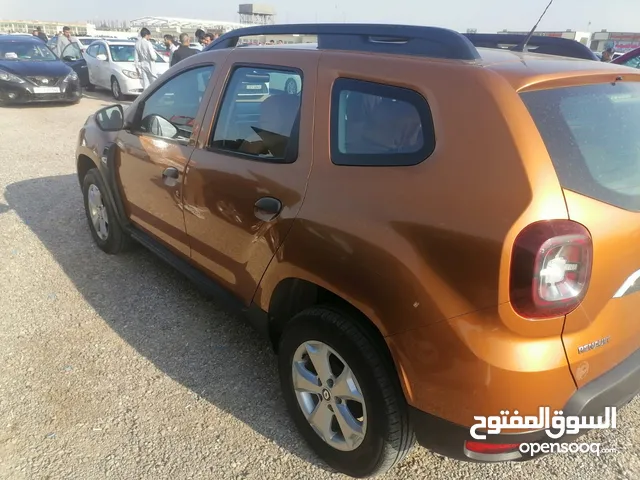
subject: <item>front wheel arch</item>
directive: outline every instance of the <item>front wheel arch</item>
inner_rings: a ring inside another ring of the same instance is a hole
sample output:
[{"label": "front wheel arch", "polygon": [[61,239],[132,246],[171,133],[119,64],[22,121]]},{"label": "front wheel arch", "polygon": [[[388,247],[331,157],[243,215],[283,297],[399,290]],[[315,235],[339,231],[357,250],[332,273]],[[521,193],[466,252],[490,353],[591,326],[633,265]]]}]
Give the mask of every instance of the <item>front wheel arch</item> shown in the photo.
[{"label": "front wheel arch", "polygon": [[77,161],[77,169],[78,179],[81,186],[83,185],[84,178],[89,171],[94,168],[97,168],[97,166],[93,160],[89,157],[83,154],[80,154]]}]

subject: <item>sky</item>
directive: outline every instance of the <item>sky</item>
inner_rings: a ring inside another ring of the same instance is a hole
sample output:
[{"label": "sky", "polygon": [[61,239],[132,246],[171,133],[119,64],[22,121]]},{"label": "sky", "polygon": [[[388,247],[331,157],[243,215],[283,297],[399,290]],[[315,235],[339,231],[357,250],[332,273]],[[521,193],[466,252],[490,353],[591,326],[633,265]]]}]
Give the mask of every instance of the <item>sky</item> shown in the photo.
[{"label": "sky", "polygon": [[[261,0],[277,9],[277,23],[340,22],[368,23],[393,23],[440,26],[466,32],[466,28],[474,28],[481,32],[495,32],[503,29],[516,30],[529,30],[547,5],[548,0],[395,0],[345,0],[339,3],[334,0],[315,1],[309,0]],[[98,20],[131,20],[145,16],[161,16],[231,21],[238,21],[238,4],[248,2],[234,1],[229,2],[158,0],[152,2],[125,0],[92,1],[88,0],[32,0],[20,2],[13,0],[0,0],[0,19],[49,20],[64,22]],[[556,0],[539,26],[541,30],[616,31],[640,32],[640,0]]]}]

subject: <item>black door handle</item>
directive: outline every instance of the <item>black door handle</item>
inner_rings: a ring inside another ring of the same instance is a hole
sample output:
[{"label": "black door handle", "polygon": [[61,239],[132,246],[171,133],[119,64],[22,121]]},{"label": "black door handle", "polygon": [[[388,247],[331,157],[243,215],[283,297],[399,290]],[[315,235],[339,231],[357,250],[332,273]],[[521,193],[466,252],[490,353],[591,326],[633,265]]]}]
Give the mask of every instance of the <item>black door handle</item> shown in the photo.
[{"label": "black door handle", "polygon": [[254,214],[259,220],[266,221],[270,221],[279,215],[282,209],[282,203],[278,199],[271,197],[261,197],[254,205]]},{"label": "black door handle", "polygon": [[167,178],[178,179],[179,175],[179,174],[178,170],[174,167],[169,167],[164,170],[162,174],[163,178]]},{"label": "black door handle", "polygon": [[162,177],[165,185],[172,187],[176,185],[179,177],[179,171],[174,167],[170,167],[163,170]]}]

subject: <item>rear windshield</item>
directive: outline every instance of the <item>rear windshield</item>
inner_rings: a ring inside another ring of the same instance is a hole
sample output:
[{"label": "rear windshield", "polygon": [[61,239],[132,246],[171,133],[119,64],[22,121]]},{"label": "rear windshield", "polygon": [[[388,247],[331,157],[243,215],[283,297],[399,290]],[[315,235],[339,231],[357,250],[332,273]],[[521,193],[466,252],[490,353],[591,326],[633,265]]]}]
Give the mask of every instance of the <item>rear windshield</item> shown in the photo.
[{"label": "rear windshield", "polygon": [[565,188],[615,206],[640,213],[640,82],[620,82],[521,93],[521,97],[529,110],[542,136],[557,172],[561,185]]}]

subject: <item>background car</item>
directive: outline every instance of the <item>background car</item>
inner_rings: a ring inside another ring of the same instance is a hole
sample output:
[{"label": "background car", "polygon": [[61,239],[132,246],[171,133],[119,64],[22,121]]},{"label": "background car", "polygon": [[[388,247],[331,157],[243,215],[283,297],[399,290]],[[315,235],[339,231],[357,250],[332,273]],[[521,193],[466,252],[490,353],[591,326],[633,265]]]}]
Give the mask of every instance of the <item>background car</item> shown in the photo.
[{"label": "background car", "polygon": [[75,103],[80,100],[82,93],[79,76],[70,65],[64,62],[53,53],[39,38],[32,36],[19,36],[8,35],[0,37],[0,104],[40,102],[70,102]]},{"label": "background car", "polygon": [[84,88],[90,89],[92,86],[89,80],[88,69],[87,64],[82,51],[80,45],[75,43],[71,43],[63,50],[61,58],[68,65],[78,74],[81,86]]},{"label": "background car", "polygon": [[[81,36],[77,36],[79,37],[74,37],[78,42],[79,47],[83,53],[86,50],[90,44],[97,40],[101,39],[97,37]],[[47,42],[47,46],[49,46],[54,52],[57,41],[58,37],[57,35],[50,38]]]},{"label": "background car", "polygon": [[[139,95],[143,90],[141,80],[134,66],[135,50],[135,43],[127,40],[99,40],[92,43],[85,52],[84,57],[87,63],[90,85],[111,90],[114,99],[121,100],[128,96]],[[169,62],[157,53],[156,62],[156,70],[159,75],[169,69]]]},{"label": "background car", "polygon": [[271,72],[268,86],[270,91],[274,90],[283,92],[289,94],[298,94],[301,90],[301,80],[299,76],[284,72]]},{"label": "background car", "polygon": [[612,63],[622,65],[628,66],[633,68],[640,69],[640,47],[635,49],[615,59],[614,59]]}]

